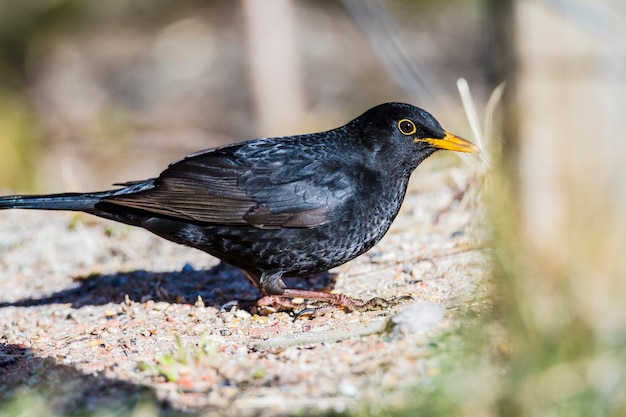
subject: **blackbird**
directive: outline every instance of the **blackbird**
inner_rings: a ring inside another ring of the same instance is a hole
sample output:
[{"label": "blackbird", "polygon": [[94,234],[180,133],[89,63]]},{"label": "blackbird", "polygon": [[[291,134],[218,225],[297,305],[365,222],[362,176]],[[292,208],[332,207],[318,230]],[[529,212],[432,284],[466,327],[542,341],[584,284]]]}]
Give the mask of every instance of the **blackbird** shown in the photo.
[{"label": "blackbird", "polygon": [[343,295],[286,288],[282,276],[298,277],[323,272],[355,258],[375,245],[387,231],[398,213],[405,194],[410,175],[423,160],[440,149],[462,152],[478,152],[478,148],[468,141],[445,131],[433,116],[424,110],[408,104],[386,103],[372,108],[343,126],[328,131],[303,135],[258,139],[196,152],[170,165],[157,178],[117,184],[119,188],[102,192],[6,196],[0,198],[0,209],[32,209],[80,211],[146,229],[163,238],[204,251],[242,270],[266,298],[303,298],[323,301],[348,309],[354,309],[367,303]]}]

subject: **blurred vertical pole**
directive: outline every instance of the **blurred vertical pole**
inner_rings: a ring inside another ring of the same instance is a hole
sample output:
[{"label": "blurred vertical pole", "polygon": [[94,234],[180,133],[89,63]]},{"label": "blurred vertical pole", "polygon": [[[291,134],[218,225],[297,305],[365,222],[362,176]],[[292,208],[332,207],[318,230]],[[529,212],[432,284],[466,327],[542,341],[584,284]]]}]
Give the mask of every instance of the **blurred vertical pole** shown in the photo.
[{"label": "blurred vertical pole", "polygon": [[567,200],[562,185],[563,164],[573,142],[578,140],[571,121],[566,120],[574,107],[575,93],[580,67],[568,68],[567,61],[575,57],[564,32],[566,23],[537,2],[518,2],[516,19],[520,28],[517,32],[517,46],[519,53],[519,77],[517,81],[518,105],[520,124],[520,151],[519,164],[521,181],[520,200],[524,236],[538,251],[555,262],[559,261],[567,224]]},{"label": "blurred vertical pole", "polygon": [[[551,415],[548,410],[596,410],[598,415],[625,415],[606,413],[597,410],[626,409],[623,393],[626,379],[625,357],[611,356],[614,349],[623,349],[626,338],[626,310],[623,306],[626,289],[626,258],[622,253],[626,243],[626,120],[626,26],[624,22],[626,3],[621,0],[516,0],[507,21],[513,28],[515,72],[507,74],[514,83],[514,94],[508,96],[511,111],[505,123],[513,123],[512,146],[505,147],[504,160],[515,185],[510,196],[495,196],[497,203],[510,210],[500,210],[506,230],[499,245],[503,292],[502,309],[506,311],[514,352],[508,397],[501,403],[506,415]],[[575,387],[558,384],[575,374],[581,383]],[[600,390],[594,382],[610,378],[613,382]],[[607,360],[602,370],[593,367],[600,360]]]},{"label": "blurred vertical pole", "polygon": [[[559,270],[566,264],[575,265],[605,243],[601,231],[612,221],[622,222],[626,212],[623,162],[626,158],[626,123],[623,114],[626,104],[626,31],[618,8],[625,8],[624,4],[617,1],[580,0],[573,2],[546,0],[542,1],[519,1],[516,8],[517,44],[519,63],[517,84],[520,136],[521,205],[526,236],[537,250]],[[597,239],[596,248],[584,247]]]},{"label": "blurred vertical pole", "polygon": [[304,112],[304,102],[295,21],[293,0],[243,0],[243,5],[248,41],[250,67],[256,111],[257,113],[259,134],[268,136],[281,135],[298,132],[301,128]]},{"label": "blurred vertical pole", "polygon": [[[626,106],[626,29],[621,20],[626,5],[617,1],[580,0],[567,2],[556,0],[517,0],[509,7],[497,0],[485,0],[496,25],[490,36],[493,40],[492,65],[494,72],[511,81],[507,98],[505,131],[508,141],[504,155],[506,167],[513,180],[515,201],[519,204],[520,223],[517,228],[519,243],[534,262],[525,264],[531,274],[540,272],[540,281],[530,297],[540,297],[542,284],[554,289],[570,283],[566,280],[585,269],[616,267],[609,241],[623,241],[617,231],[624,229],[626,206],[626,177],[622,167],[626,152],[626,120],[622,114]],[[535,322],[549,333],[552,326],[564,316],[548,312],[559,307],[550,293],[540,303],[546,310],[534,306]],[[603,258],[614,265],[593,264],[590,257]],[[513,35],[505,37],[501,28],[508,26]],[[587,275],[587,282],[600,283]],[[606,231],[616,227],[611,238]],[[576,282],[575,290],[585,294]]]},{"label": "blurred vertical pole", "polygon": [[[505,85],[504,96],[500,108],[497,128],[500,132],[504,141],[503,145],[507,159],[505,163],[509,175],[515,172],[516,163],[513,155],[517,155],[518,143],[517,119],[513,101],[515,94],[515,79],[516,75],[514,35],[515,27],[513,23],[514,9],[514,0],[483,0],[484,13],[483,36],[483,53],[486,63],[485,72],[489,88],[494,91],[503,81]],[[505,124],[500,121],[506,120]]]}]

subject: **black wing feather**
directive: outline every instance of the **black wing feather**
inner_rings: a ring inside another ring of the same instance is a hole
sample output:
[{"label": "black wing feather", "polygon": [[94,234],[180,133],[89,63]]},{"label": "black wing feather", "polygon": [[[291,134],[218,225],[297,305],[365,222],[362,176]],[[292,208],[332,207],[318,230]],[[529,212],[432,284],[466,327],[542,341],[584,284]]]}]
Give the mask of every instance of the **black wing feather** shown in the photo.
[{"label": "black wing feather", "polygon": [[330,211],[350,197],[350,180],[338,173],[339,163],[325,158],[320,152],[328,152],[322,147],[313,147],[305,154],[293,150],[300,147],[295,139],[288,141],[263,140],[228,146],[194,154],[171,165],[155,180],[153,188],[136,193],[113,196],[104,199],[105,202],[144,210],[160,215],[203,223],[233,225],[252,225],[262,228],[297,227],[311,228],[327,223]]}]

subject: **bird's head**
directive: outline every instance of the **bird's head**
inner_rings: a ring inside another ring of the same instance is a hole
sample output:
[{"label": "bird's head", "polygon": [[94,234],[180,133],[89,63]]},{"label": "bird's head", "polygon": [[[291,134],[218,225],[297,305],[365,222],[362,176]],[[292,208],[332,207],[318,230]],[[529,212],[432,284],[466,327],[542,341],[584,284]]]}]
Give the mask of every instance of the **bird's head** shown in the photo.
[{"label": "bird's head", "polygon": [[437,120],[428,112],[420,108],[408,104],[398,103],[385,103],[370,109],[353,121],[359,130],[362,143],[370,149],[375,149],[389,159],[394,159],[396,163],[403,164],[413,169],[428,156],[440,149],[461,152],[475,153],[480,151],[474,144],[443,129]]}]

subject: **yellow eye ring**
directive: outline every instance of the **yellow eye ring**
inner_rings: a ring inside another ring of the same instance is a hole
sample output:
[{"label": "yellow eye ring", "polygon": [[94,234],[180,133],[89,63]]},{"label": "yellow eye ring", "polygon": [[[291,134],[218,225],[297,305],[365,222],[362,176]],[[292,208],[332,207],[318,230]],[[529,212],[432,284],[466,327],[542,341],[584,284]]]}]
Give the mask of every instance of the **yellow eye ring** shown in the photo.
[{"label": "yellow eye ring", "polygon": [[398,128],[400,132],[404,135],[412,135],[416,133],[417,129],[417,128],[414,122],[408,119],[401,119],[398,123]]}]

